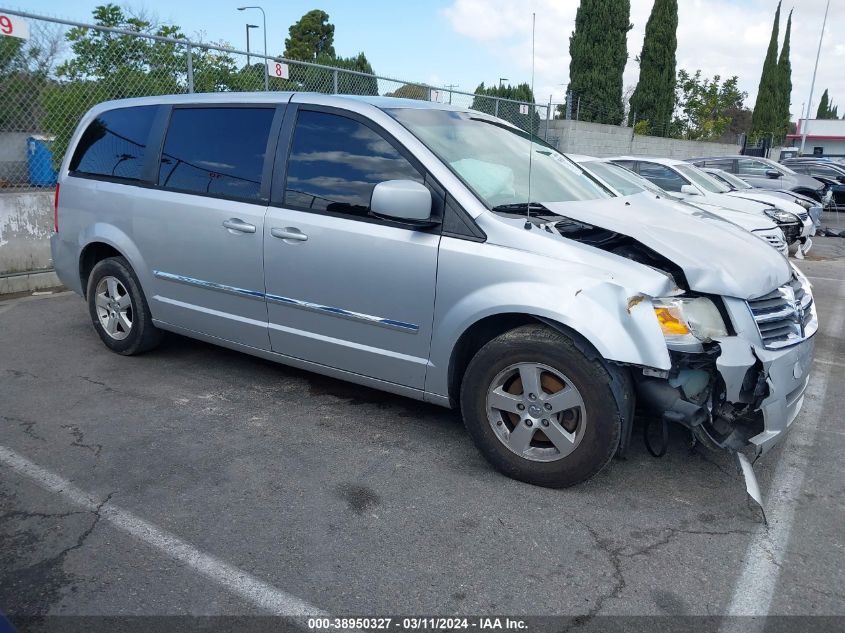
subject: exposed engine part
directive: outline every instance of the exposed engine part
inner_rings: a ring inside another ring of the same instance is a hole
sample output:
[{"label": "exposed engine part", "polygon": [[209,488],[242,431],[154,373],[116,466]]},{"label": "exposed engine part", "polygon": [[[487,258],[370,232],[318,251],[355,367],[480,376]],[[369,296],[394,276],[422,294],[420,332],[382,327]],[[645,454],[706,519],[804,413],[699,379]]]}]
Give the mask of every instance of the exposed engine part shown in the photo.
[{"label": "exposed engine part", "polygon": [[688,291],[689,286],[682,269],[665,257],[631,237],[556,214],[541,206],[532,204],[529,214],[522,213],[518,214],[499,212],[503,216],[526,220],[526,225],[531,224],[543,230],[620,256],[661,271],[671,276],[676,285]]}]

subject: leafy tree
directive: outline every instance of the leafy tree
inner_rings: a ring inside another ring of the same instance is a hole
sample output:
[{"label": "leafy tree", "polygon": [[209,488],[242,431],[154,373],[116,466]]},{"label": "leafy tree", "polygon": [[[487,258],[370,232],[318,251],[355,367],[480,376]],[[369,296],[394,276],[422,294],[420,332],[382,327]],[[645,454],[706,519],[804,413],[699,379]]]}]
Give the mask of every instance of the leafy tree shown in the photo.
[{"label": "leafy tree", "polygon": [[326,55],[332,58],[336,57],[333,43],[335,26],[329,22],[329,15],[324,11],[316,9],[308,12],[289,28],[290,37],[285,39],[285,46],[284,57],[295,60],[314,61],[319,55]]},{"label": "leafy tree", "polygon": [[791,123],[790,111],[792,87],[791,73],[790,50],[791,24],[792,12],[790,10],[777,68],[778,89],[777,93],[778,101],[778,113],[777,120],[779,125],[775,134],[777,140],[783,140],[789,132]]},{"label": "leafy tree", "polygon": [[714,140],[720,138],[731,125],[733,114],[743,110],[743,101],[748,94],[737,89],[738,77],[734,76],[722,82],[720,76],[716,75],[711,79],[701,77],[701,70],[692,75],[682,68],[678,73],[676,93],[677,109],[673,124],[673,136],[697,140]]},{"label": "leafy tree", "polygon": [[[540,117],[535,107],[528,105],[528,113],[520,112],[520,106],[525,104],[515,103],[513,101],[525,102],[531,104],[535,103],[534,93],[526,82],[514,86],[510,84],[486,87],[483,82],[476,88],[471,108],[478,111],[497,116],[511,123],[524,130],[537,134],[539,127]],[[496,97],[511,101],[497,101]]]},{"label": "leafy tree", "polygon": [[838,119],[838,107],[831,102],[829,98],[828,90],[825,89],[820,100],[816,116],[817,119]]},{"label": "leafy tree", "polygon": [[677,0],[655,0],[650,16],[646,25],[643,47],[639,58],[640,66],[639,82],[630,100],[630,109],[629,124],[646,122],[645,129],[652,133],[665,135],[668,131],[675,104],[675,74],[677,41],[678,9]]},{"label": "leafy tree", "polygon": [[391,97],[412,99],[428,101],[431,95],[431,88],[420,84],[404,84],[394,91],[385,93],[384,96]]},{"label": "leafy tree", "polygon": [[630,23],[630,0],[581,0],[576,16],[574,31],[570,37],[569,48],[571,59],[569,72],[570,78],[568,89],[574,102],[569,106],[575,111],[575,104],[580,97],[580,119],[617,125],[622,122],[624,113],[622,101],[623,82],[622,77],[627,58],[627,32],[633,27]]},{"label": "leafy tree", "polygon": [[[350,94],[379,96],[378,83],[374,77],[340,72],[338,76],[338,83],[337,90],[339,94]],[[359,52],[356,56],[346,58],[322,56],[318,57],[318,62],[336,68],[374,75],[374,70],[363,52]]]},{"label": "leafy tree", "polygon": [[778,50],[778,37],[781,2],[779,1],[776,11],[771,35],[760,79],[756,101],[753,112],[752,125],[752,133],[757,136],[767,136],[778,133],[780,128],[779,117],[781,111],[778,94],[780,85],[777,60]]}]

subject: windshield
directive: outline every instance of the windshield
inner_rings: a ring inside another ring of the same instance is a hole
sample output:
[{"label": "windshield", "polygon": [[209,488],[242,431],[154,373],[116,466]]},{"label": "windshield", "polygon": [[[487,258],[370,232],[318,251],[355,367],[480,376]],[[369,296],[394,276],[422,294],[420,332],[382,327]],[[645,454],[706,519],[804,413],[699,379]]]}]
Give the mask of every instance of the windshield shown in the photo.
[{"label": "windshield", "polygon": [[[631,172],[615,164],[598,161],[589,161],[580,164],[583,168],[608,184],[623,196],[637,194],[652,188],[646,187],[644,183],[637,182],[637,176]],[[656,188],[653,184],[652,187]]]},{"label": "windshield", "polygon": [[568,158],[535,136],[533,147],[529,201],[529,155],[531,144],[528,134],[479,113],[417,108],[394,108],[385,110],[410,131],[452,169],[490,209],[504,205],[524,205],[529,202],[562,202],[610,198],[610,193]]},{"label": "windshield", "polygon": [[717,170],[715,172],[706,172],[713,177],[721,180],[738,190],[748,189],[752,189],[753,187],[741,179],[728,172]]},{"label": "windshield", "polygon": [[783,174],[793,175],[797,175],[797,172],[793,171],[793,170],[786,166],[771,160],[770,159],[760,158],[760,160],[765,163],[768,167],[772,169],[780,172]]},{"label": "windshield", "polygon": [[703,189],[712,193],[725,193],[730,191],[730,188],[716,180],[692,165],[676,165],[674,168],[677,172]]}]

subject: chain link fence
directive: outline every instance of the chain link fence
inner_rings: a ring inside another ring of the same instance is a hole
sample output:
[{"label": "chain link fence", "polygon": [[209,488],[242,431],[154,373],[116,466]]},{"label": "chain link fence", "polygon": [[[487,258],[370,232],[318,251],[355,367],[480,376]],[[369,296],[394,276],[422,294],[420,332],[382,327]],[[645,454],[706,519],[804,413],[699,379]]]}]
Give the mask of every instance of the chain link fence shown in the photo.
[{"label": "chain link fence", "polygon": [[545,119],[554,115],[549,104],[536,104],[468,93],[343,69],[241,51],[223,46],[0,9],[0,15],[10,15],[27,22],[30,34],[29,40],[0,37],[0,189],[50,188],[55,185],[56,171],[79,119],[90,107],[105,100],[179,93],[234,92],[269,91],[302,91],[336,94],[392,96],[449,103],[495,115],[535,134],[543,135]]}]

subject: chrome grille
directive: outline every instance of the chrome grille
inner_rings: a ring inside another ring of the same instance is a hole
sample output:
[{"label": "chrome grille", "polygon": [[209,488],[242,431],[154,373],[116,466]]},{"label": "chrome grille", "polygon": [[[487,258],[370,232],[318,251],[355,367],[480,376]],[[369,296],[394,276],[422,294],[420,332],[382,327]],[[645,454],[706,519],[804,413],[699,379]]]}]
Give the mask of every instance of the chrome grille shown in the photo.
[{"label": "chrome grille", "polygon": [[813,335],[818,327],[815,307],[809,283],[794,275],[790,282],[763,296],[748,301],[748,306],[757,325],[764,347],[771,349],[777,349],[798,343]]}]

